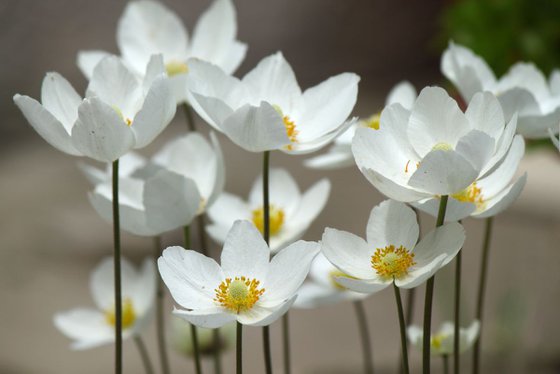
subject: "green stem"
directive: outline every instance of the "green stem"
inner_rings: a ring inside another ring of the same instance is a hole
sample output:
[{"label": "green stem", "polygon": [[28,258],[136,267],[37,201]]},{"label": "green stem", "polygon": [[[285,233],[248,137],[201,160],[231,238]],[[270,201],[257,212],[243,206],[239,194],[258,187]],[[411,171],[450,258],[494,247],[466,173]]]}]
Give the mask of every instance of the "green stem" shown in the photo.
[{"label": "green stem", "polygon": [[284,372],[287,374],[291,374],[291,357],[290,346],[289,323],[289,311],[283,315],[282,320],[282,335],[283,339],[284,361]]},{"label": "green stem", "polygon": [[[431,346],[430,342],[431,334],[431,325],[432,307],[435,278],[435,274],[429,278],[426,284],[424,311],[423,336],[423,374],[430,374],[430,350]],[[442,226],[444,222],[446,209],[449,196],[445,195],[441,197],[440,201],[436,227]]]},{"label": "green stem", "polygon": [[403,372],[406,374],[409,374],[410,370],[409,371],[408,353],[406,333],[406,323],[405,321],[400,291],[393,280],[393,286],[395,298],[397,306],[398,315],[400,328],[401,348],[401,352],[403,360],[402,363]]},{"label": "green stem", "polygon": [[236,353],[236,374],[242,374],[242,327],[243,325],[241,323],[237,322],[237,326]]},{"label": "green stem", "polygon": [[486,224],[481,259],[480,274],[478,292],[476,312],[476,318],[480,324],[479,335],[475,343],[473,353],[473,374],[478,374],[480,370],[480,357],[483,322],[483,317],[484,297],[485,291],[489,257],[489,253],[493,221],[492,217],[486,218]]},{"label": "green stem", "polygon": [[114,281],[115,297],[114,301],[115,305],[115,374],[122,374],[123,367],[122,354],[122,303],[121,268],[121,253],[120,230],[119,203],[119,161],[117,158],[112,165],[112,193],[113,225],[114,247]]},{"label": "green stem", "polygon": [[199,244],[201,251],[201,253],[205,256],[210,257],[208,247],[206,234],[205,229],[205,213],[197,215],[197,220],[198,232],[199,240]]},{"label": "green stem", "polygon": [[443,364],[443,368],[444,374],[449,374],[449,359],[448,355],[442,355]]},{"label": "green stem", "polygon": [[185,103],[183,105],[183,110],[185,114],[187,124],[189,132],[195,132],[196,128],[195,124],[194,117],[191,106],[189,104]]},{"label": "green stem", "polygon": [[371,350],[372,352],[368,324],[364,306],[363,301],[359,300],[353,302],[354,307],[358,324],[361,341],[364,364],[364,373],[369,374],[373,374],[373,363],[371,354]]},{"label": "green stem", "polygon": [[[264,216],[263,233],[264,239],[268,245],[269,243],[270,236],[269,199],[269,173],[270,151],[265,151],[263,155],[263,210]],[[263,326],[263,346],[265,362],[266,374],[272,374],[272,365],[270,341],[270,333],[269,326]]]},{"label": "green stem", "polygon": [[153,374],[154,372],[153,368],[148,352],[144,343],[140,336],[136,336],[134,339],[135,342],[142,360],[143,364],[144,365],[146,374]]},{"label": "green stem", "polygon": [[[165,333],[164,306],[164,287],[162,278],[158,277],[157,283],[156,296],[156,327],[158,342],[158,347],[160,359],[161,371],[164,374],[169,374],[170,372],[169,360],[167,352]],[[161,253],[162,248],[161,237],[157,235],[154,239],[154,256],[156,263]]]},{"label": "green stem", "polygon": [[456,257],[455,282],[455,289],[454,312],[454,339],[453,343],[454,351],[453,349],[454,363],[454,374],[459,374],[460,370],[460,354],[459,350],[460,312],[461,285],[461,278],[462,256],[462,248],[458,253]]},{"label": "green stem", "polygon": [[222,374],[221,353],[222,348],[221,341],[220,333],[219,329],[213,329],[212,333],[214,346],[215,348],[213,356],[214,368],[215,374]]},{"label": "green stem", "polygon": [[[198,338],[197,331],[196,327],[192,324],[190,324],[191,334],[191,338],[193,346],[194,361],[196,374],[201,374],[202,372],[200,356],[200,352]],[[184,241],[185,249],[191,249],[191,243],[190,226],[186,225],[188,226],[184,226]]]}]

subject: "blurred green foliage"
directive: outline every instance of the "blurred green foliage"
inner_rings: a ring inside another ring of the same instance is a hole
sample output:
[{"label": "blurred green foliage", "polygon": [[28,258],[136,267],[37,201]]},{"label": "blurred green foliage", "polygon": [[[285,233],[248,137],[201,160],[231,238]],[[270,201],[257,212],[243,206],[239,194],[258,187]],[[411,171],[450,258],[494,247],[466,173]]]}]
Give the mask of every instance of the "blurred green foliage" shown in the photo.
[{"label": "blurred green foliage", "polygon": [[450,3],[444,11],[442,21],[442,32],[438,40],[441,50],[445,49],[449,40],[465,45],[484,58],[492,68],[497,76],[504,74],[512,64],[518,61],[532,61],[547,75],[554,67],[560,67],[560,0],[458,0]]}]

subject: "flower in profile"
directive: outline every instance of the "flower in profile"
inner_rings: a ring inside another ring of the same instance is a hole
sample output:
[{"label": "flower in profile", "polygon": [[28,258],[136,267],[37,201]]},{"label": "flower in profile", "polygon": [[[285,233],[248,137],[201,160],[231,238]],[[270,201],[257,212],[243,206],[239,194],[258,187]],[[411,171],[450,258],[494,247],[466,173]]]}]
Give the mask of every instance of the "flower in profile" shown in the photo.
[{"label": "flower in profile", "polygon": [[[190,42],[187,31],[180,18],[174,12],[157,0],[129,1],[118,23],[117,34],[117,43],[123,63],[138,76],[143,76],[152,54],[162,54],[167,74],[170,79],[178,103],[186,100],[186,82],[189,69],[186,61],[193,56],[217,65],[229,74],[236,70],[245,57],[247,45],[236,40],[237,28],[235,8],[231,0],[215,0],[200,17],[195,27]],[[100,60],[109,55],[107,51],[81,51],[78,55],[78,65],[84,74],[89,79]]]},{"label": "flower in profile", "polygon": [[[272,251],[276,252],[287,245],[301,238],[314,220],[320,213],[327,202],[330,190],[330,182],[326,179],[322,179],[302,194],[295,181],[285,169],[271,169],[269,173],[269,180],[270,196],[269,200],[270,222],[270,247]],[[219,196],[213,206],[208,209],[208,214],[212,222],[207,228],[208,234],[219,243],[224,243],[228,232],[235,221],[239,219],[250,220],[262,233],[264,226],[264,211],[262,191],[262,176],[257,179],[253,185],[247,202],[236,196],[225,192]]]},{"label": "flower in profile", "polygon": [[212,126],[227,135],[233,142],[247,151],[256,152],[271,150],[281,150],[292,155],[312,152],[326,145],[350,126],[353,121],[346,121],[356,103],[359,77],[352,73],[342,73],[302,92],[291,67],[280,52],[262,59],[258,65],[240,80],[231,76],[215,65],[194,59],[188,61],[192,74],[189,74],[189,102],[201,117]]},{"label": "flower in profile", "polygon": [[372,209],[367,226],[367,241],[351,233],[330,228],[325,229],[322,239],[322,252],[332,264],[345,275],[334,276],[338,284],[356,292],[373,293],[382,290],[394,282],[397,287],[409,289],[420,285],[453,259],[464,243],[465,235],[463,227],[457,223],[449,223],[432,230],[418,242],[419,230],[416,215],[411,208],[402,203],[391,200],[387,200]]},{"label": "flower in profile", "polygon": [[517,113],[518,117],[517,132],[528,138],[546,138],[548,129],[560,122],[560,71],[555,70],[551,75],[548,81],[541,71],[533,64],[521,62],[514,64],[505,75],[498,79],[484,60],[466,47],[451,42],[442,56],[441,63],[441,71],[456,87],[465,101],[469,101],[477,92],[488,91],[497,96],[501,103],[508,121]]},{"label": "flower in profile", "polygon": [[[200,355],[206,356],[214,354],[218,350],[224,352],[235,346],[236,332],[235,323],[230,323],[219,328],[219,340],[217,344],[214,339],[213,329],[197,327],[197,335]],[[176,351],[188,357],[194,357],[194,349],[190,324],[182,318],[174,316],[171,321],[171,339],[172,345]]]},{"label": "flower in profile", "polygon": [[173,117],[176,109],[168,79],[164,76],[161,56],[152,56],[144,79],[140,80],[115,57],[104,58],[96,67],[87,89],[86,98],[82,99],[65,79],[57,73],[47,73],[42,85],[41,103],[30,97],[15,94],[14,101],[34,129],[50,144],[59,150],[72,155],[89,157],[102,162],[113,162],[131,150],[144,147],[153,141],[169,123]]},{"label": "flower in profile", "polygon": [[[430,351],[432,355],[452,355],[454,352],[454,324],[451,322],[444,322],[436,334],[431,336],[431,347]],[[479,337],[480,324],[478,320],[474,320],[468,328],[459,328],[459,352],[462,353],[470,349]],[[408,339],[412,345],[421,350],[423,345],[423,328],[413,325],[408,327],[407,331]]]},{"label": "flower in profile", "polygon": [[[379,111],[366,118],[359,121],[334,140],[333,144],[326,153],[321,155],[310,158],[304,161],[304,165],[310,168],[326,170],[347,167],[351,166],[355,164],[351,149],[352,139],[358,127],[365,127],[378,131],[380,123],[381,111]],[[385,106],[397,103],[401,104],[406,109],[411,109],[417,96],[414,86],[408,81],[403,81],[394,86],[388,94],[385,102]]]},{"label": "flower in profile", "polygon": [[503,159],[510,147],[515,134],[516,115],[506,126],[502,110],[498,101],[491,93],[477,93],[471,101],[465,114],[460,110],[457,104],[443,89],[436,87],[427,87],[421,91],[411,110],[407,110],[397,103],[387,107],[382,111],[379,130],[375,131],[360,127],[353,138],[352,149],[357,164],[363,174],[380,192],[393,199],[406,202],[412,202],[427,199],[436,196],[457,194],[471,186],[476,180],[485,176]]},{"label": "flower in profile", "polygon": [[[115,302],[113,281],[114,277],[113,258],[108,256],[92,272],[90,280],[90,290],[97,308],[78,308],[56,314],[54,318],[54,324],[63,334],[73,340],[71,348],[79,350],[91,348],[114,342],[115,336]],[[156,289],[156,273],[153,260],[145,259],[140,270],[135,269],[126,259],[122,258],[121,262],[122,292],[122,317],[123,339],[141,334],[148,325],[151,319]]]},{"label": "flower in profile", "polygon": [[272,323],[286,312],[292,305],[296,297],[296,292],[306,277],[313,259],[319,251],[319,243],[299,241],[287,247],[270,260],[270,250],[261,235],[251,222],[237,221],[228,234],[221,255],[221,267],[212,259],[192,250],[186,250],[180,247],[170,247],[165,249],[158,261],[159,271],[174,300],[183,309],[175,309],[173,313],[199,327],[216,328],[235,321],[245,325],[264,326]]},{"label": "flower in profile", "polygon": [[354,301],[364,299],[368,294],[354,292],[339,284],[336,277],[347,276],[331,264],[323,254],[319,253],[315,258],[312,263],[307,281],[301,287],[298,291],[298,296],[294,305],[295,308],[300,308],[307,309],[330,305],[345,301]]}]

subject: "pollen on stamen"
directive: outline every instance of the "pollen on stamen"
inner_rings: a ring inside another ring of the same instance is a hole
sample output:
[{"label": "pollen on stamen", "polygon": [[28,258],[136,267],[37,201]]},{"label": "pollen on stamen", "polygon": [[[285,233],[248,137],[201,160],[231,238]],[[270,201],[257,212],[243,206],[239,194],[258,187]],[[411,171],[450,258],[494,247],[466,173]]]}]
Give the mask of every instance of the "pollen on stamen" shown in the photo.
[{"label": "pollen on stamen", "polygon": [[485,202],[483,197],[481,188],[477,187],[477,183],[473,182],[472,184],[465,189],[455,194],[453,194],[450,196],[461,202],[475,203],[477,210],[481,210],[485,207]]},{"label": "pollen on stamen", "polygon": [[[128,298],[122,301],[122,328],[126,329],[132,326],[136,320],[136,312],[133,305],[132,300]],[[114,305],[113,307],[105,311],[105,320],[109,325],[114,326],[116,325],[116,318]]]},{"label": "pollen on stamen", "polygon": [[215,296],[214,301],[221,305],[223,307],[233,312],[238,313],[250,310],[259,299],[265,291],[264,287],[259,289],[260,281],[254,279],[249,279],[244,276],[240,276],[242,277],[228,278],[219,285],[215,290]]},{"label": "pollen on stamen", "polygon": [[184,62],[179,61],[175,60],[172,60],[165,64],[165,68],[168,76],[171,77],[181,74],[187,74],[189,70],[187,64]]},{"label": "pollen on stamen", "polygon": [[[280,106],[278,105],[273,105],[273,107],[276,111],[282,118],[286,131],[286,133],[291,143],[293,143],[297,142],[297,136],[299,132],[296,128],[295,122],[288,116],[284,114]],[[289,150],[293,148],[292,144],[288,144],[285,148]]]},{"label": "pollen on stamen", "polygon": [[[271,236],[275,235],[280,232],[283,226],[284,222],[285,214],[282,208],[276,206],[271,204],[269,207],[269,222],[270,234]],[[261,233],[264,233],[264,207],[260,207],[253,210],[252,213],[252,221],[257,228]]]},{"label": "pollen on stamen", "polygon": [[372,267],[380,277],[387,279],[399,279],[407,275],[410,268],[411,267],[416,264],[413,259],[415,255],[402,246],[397,248],[393,245],[390,245],[383,248],[377,248],[374,254],[371,258],[371,263]]}]

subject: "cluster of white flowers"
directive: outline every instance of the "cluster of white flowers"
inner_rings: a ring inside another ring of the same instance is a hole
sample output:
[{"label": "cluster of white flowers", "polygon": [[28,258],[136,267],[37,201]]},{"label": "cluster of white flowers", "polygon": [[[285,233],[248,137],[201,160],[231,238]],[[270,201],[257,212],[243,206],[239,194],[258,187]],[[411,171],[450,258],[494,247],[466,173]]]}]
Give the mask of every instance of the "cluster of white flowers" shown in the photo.
[{"label": "cluster of white flowers", "polygon": [[[158,2],[145,0],[129,2],[118,24],[117,37],[120,57],[101,51],[79,52],[78,63],[89,83],[83,99],[59,73],[47,73],[42,86],[41,101],[17,94],[13,99],[31,125],[50,145],[68,154],[114,164],[106,169],[80,164],[93,186],[88,198],[103,220],[112,221],[118,208],[121,229],[140,236],[156,236],[191,224],[195,218],[207,214],[211,221],[205,228],[210,237],[222,245],[221,263],[190,248],[168,247],[157,260],[159,273],[177,305],[172,313],[198,327],[217,328],[235,321],[243,325],[266,326],[277,320],[292,307],[311,308],[346,300],[358,302],[390,286],[409,290],[422,284],[453,259],[463,246],[466,234],[459,220],[469,217],[486,218],[502,212],[514,202],[524,187],[526,176],[514,177],[525,148],[523,136],[556,138],[560,116],[560,73],[554,72],[548,82],[533,64],[517,64],[498,81],[486,63],[467,48],[451,43],[441,59],[442,73],[454,84],[468,105],[465,111],[442,87],[427,87],[418,92],[409,82],[401,82],[389,93],[384,108],[361,120],[350,117],[357,99],[359,77],[352,73],[342,73],[302,92],[293,71],[281,52],[268,56],[240,80],[231,75],[244,59],[247,46],[236,39],[235,11],[231,0],[215,0],[197,23],[190,43],[184,26],[178,16]],[[326,153],[305,160],[305,166],[323,170],[355,165],[375,188],[389,198],[373,208],[366,226],[366,239],[332,228],[325,229],[321,240],[314,242],[299,241],[333,195],[329,179],[322,179],[302,194],[294,178],[284,169],[269,169],[255,181],[247,201],[224,191],[225,175],[224,156],[214,131],[209,140],[194,131],[170,142],[149,159],[131,151],[149,145],[173,119],[177,104],[191,106],[204,121],[244,150],[265,153],[277,150],[291,155],[308,154],[335,142]],[[73,348],[85,349],[114,341],[115,314],[113,260],[106,259],[92,272],[91,289],[97,310],[79,309],[56,315],[54,324],[73,341]],[[137,336],[149,325],[156,287],[155,259],[145,261],[140,273],[123,260],[122,326],[124,337]],[[432,339],[433,353],[452,355],[454,326],[447,323]],[[445,215],[445,222],[420,237],[417,213],[408,204],[434,216]],[[468,330],[460,329],[460,350],[466,350],[477,338],[480,324],[475,321]],[[412,326],[407,329],[411,343],[422,347],[422,329]],[[115,181],[119,200],[116,208],[113,203]]]}]

